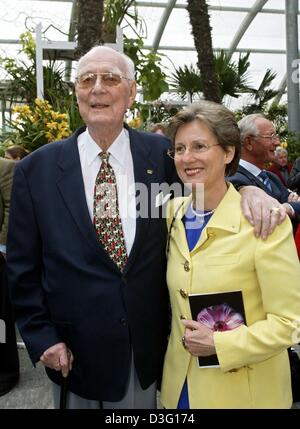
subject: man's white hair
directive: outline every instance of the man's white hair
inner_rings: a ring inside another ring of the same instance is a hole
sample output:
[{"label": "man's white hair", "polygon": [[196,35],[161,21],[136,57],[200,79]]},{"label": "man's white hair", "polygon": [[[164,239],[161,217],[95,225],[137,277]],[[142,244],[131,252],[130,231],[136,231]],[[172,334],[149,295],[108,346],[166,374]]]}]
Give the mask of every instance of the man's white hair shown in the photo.
[{"label": "man's white hair", "polygon": [[257,114],[251,114],[244,117],[238,122],[238,126],[240,130],[241,142],[242,146],[243,145],[245,138],[249,136],[257,136],[259,133],[256,123],[256,120],[260,118],[265,119],[266,119],[264,115],[259,113],[255,113]]},{"label": "man's white hair", "polygon": [[85,54],[79,59],[77,67],[76,77],[78,77],[80,74],[81,69],[83,64],[85,63],[89,56],[94,56],[95,53],[99,53],[99,57],[103,53],[108,52],[117,54],[124,63],[126,69],[127,75],[126,77],[132,80],[135,80],[135,66],[133,61],[126,54],[122,53],[119,52],[109,47],[105,46],[96,46],[92,48]]}]

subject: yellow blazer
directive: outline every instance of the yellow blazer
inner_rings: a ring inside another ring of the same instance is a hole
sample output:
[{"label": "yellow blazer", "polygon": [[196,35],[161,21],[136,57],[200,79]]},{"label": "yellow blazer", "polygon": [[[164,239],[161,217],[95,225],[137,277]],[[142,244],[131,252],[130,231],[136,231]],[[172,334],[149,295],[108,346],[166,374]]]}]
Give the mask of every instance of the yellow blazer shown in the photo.
[{"label": "yellow blazer", "polygon": [[12,185],[13,176],[13,172],[16,162],[2,158],[0,158],[0,244],[6,245],[6,241],[8,225],[9,209],[10,197]]},{"label": "yellow blazer", "polygon": [[[203,231],[199,241],[190,254],[182,220],[191,198],[177,198],[169,204],[169,211],[173,215],[167,218],[169,228],[178,207],[180,207],[172,226],[168,256],[167,279],[171,302],[172,316],[171,334],[165,359],[161,395],[161,402],[165,408],[176,408],[186,376],[188,381],[190,408],[291,408],[292,400],[289,362],[286,348],[299,341],[300,305],[300,267],[292,234],[291,222],[287,219],[264,241],[255,238],[252,227],[241,213],[239,194],[231,184],[229,189]],[[180,319],[181,315],[191,320],[189,301],[181,289],[189,293],[204,293],[242,290],[247,326],[243,325],[231,331],[214,333],[214,341],[221,368],[198,368],[197,359],[182,347],[181,339],[184,333],[184,327]]]}]

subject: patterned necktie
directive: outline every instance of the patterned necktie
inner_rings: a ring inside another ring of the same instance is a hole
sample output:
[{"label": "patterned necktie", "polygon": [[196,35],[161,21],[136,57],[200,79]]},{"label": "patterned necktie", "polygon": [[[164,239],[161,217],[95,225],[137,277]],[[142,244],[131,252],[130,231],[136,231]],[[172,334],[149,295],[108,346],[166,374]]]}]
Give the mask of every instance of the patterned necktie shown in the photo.
[{"label": "patterned necktie", "polygon": [[99,240],[110,257],[122,272],[127,261],[127,255],[121,220],[119,214],[118,207],[117,188],[115,175],[113,170],[108,161],[109,156],[106,152],[102,152],[100,155],[102,161],[101,166],[97,175],[95,183],[94,194],[93,220],[97,236]]},{"label": "patterned necktie", "polygon": [[272,187],[271,182],[266,171],[262,170],[259,174],[258,176],[261,178],[264,184],[268,189],[268,190],[272,192]]}]

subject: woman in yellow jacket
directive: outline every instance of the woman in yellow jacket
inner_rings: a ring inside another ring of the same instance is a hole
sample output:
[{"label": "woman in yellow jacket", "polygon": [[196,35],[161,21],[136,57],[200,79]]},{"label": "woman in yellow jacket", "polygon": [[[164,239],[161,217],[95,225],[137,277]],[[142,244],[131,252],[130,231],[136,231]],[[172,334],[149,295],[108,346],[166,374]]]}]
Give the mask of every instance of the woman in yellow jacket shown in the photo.
[{"label": "woman in yellow jacket", "polygon": [[[167,278],[171,302],[172,314],[171,334],[165,359],[161,395],[161,403],[166,408],[290,408],[292,404],[290,370],[287,348],[299,341],[300,311],[300,270],[290,222],[288,218],[264,241],[254,236],[252,227],[243,216],[240,206],[240,195],[225,179],[225,175],[232,175],[237,167],[240,155],[240,139],[239,130],[232,113],[221,105],[203,101],[177,114],[171,122],[170,128],[173,139],[173,155],[178,174],[182,180],[192,191],[191,196],[186,198],[177,198],[170,203],[168,222],[169,233]],[[216,294],[241,290],[243,299],[245,322],[236,324],[235,329],[219,330],[220,320],[213,325],[193,321],[188,298],[193,294]],[[198,367],[198,357],[217,355],[219,367]],[[277,216],[277,209],[273,209],[272,216]]]}]

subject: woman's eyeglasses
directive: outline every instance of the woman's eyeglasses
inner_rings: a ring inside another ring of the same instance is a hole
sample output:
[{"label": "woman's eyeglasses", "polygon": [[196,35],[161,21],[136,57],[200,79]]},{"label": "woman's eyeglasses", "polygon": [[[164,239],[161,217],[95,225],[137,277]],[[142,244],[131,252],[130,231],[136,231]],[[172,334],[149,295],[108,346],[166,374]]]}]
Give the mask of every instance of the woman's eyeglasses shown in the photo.
[{"label": "woman's eyeglasses", "polygon": [[112,87],[119,85],[123,79],[130,81],[132,80],[122,75],[110,72],[104,72],[102,73],[85,73],[77,77],[76,80],[77,84],[80,88],[87,89],[94,87],[99,77],[103,86]]}]

